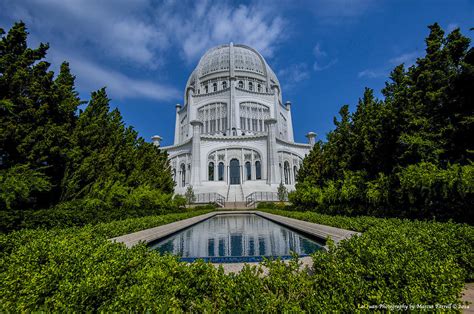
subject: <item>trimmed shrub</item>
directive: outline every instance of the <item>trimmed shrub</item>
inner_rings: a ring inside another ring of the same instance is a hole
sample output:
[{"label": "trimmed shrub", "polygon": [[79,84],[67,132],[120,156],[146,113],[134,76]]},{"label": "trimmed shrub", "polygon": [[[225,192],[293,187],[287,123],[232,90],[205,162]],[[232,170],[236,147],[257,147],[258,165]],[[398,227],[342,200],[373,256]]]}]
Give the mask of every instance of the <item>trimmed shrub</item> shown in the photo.
[{"label": "trimmed shrub", "polygon": [[453,223],[417,222],[395,219],[332,217],[319,214],[269,210],[270,212],[301,219],[364,231],[363,235],[343,241],[336,247],[329,242],[329,251],[318,251],[313,257],[314,265],[310,271],[301,270],[297,258],[287,263],[279,261],[266,261],[267,274],[263,276],[261,267],[247,266],[241,273],[225,275],[222,269],[203,262],[184,263],[171,256],[164,256],[140,244],[128,250],[124,245],[110,242],[108,238],[209,212],[203,211],[136,218],[72,228],[44,230],[23,230],[0,236],[0,312],[33,311],[96,311],[107,312],[138,311],[237,312],[286,312],[357,311],[366,305],[383,304],[459,304],[464,279],[472,278],[473,227]]}]

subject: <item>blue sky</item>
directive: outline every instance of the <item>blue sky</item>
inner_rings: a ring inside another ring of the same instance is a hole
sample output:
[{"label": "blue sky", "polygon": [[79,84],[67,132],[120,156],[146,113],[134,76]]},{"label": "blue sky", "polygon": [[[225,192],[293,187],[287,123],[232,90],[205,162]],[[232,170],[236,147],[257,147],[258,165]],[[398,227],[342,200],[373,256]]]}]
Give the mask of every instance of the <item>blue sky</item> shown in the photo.
[{"label": "blue sky", "polygon": [[0,0],[0,28],[9,29],[14,21],[23,20],[29,28],[31,45],[49,41],[51,46],[48,57],[55,72],[63,59],[70,62],[81,98],[88,99],[91,91],[106,85],[113,105],[120,109],[126,123],[132,125],[148,142],[153,134],[162,135],[164,146],[173,142],[175,104],[183,102],[184,87],[188,77],[205,51],[216,45],[230,42],[247,44],[260,51],[278,76],[283,88],[283,99],[292,101],[293,119],[296,141],[305,142],[304,134],[313,130],[323,139],[333,127],[333,118],[343,104],[350,104],[352,111],[365,86],[374,88],[378,97],[391,69],[399,63],[411,64],[424,53],[424,39],[428,33],[427,25],[437,21],[447,31],[460,27],[463,34],[473,39],[474,32],[468,29],[474,26],[474,1],[464,0],[439,1],[435,0],[364,1],[337,0],[289,1],[178,1],[120,0],[112,1],[20,0],[14,1]]}]

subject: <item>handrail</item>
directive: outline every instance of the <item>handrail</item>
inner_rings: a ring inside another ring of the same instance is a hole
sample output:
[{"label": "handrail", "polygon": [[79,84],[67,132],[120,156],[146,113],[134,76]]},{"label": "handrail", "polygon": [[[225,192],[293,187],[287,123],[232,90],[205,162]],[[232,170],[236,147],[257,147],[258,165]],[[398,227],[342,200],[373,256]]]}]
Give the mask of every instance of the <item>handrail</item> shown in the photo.
[{"label": "handrail", "polygon": [[225,202],[226,200],[224,196],[218,193],[213,192],[215,193],[198,193],[194,195],[195,197],[193,201],[194,204],[213,203],[217,204],[218,206],[223,207],[225,206]]},{"label": "handrail", "polygon": [[[246,202],[246,207],[256,206],[255,205],[256,203],[260,201],[268,201],[273,202],[280,201],[279,197],[277,192],[276,192],[257,191],[250,194],[245,198]],[[285,195],[284,201],[288,201],[287,195],[286,197]]]}]

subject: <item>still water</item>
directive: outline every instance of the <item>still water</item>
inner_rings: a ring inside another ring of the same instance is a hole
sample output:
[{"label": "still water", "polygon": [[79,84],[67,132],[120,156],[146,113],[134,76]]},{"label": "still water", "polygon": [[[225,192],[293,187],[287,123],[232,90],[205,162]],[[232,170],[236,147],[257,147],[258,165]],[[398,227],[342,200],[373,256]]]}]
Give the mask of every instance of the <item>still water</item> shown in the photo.
[{"label": "still water", "polygon": [[228,214],[224,215],[218,215],[199,223],[158,242],[150,244],[151,248],[155,249],[162,253],[169,253],[180,256],[182,260],[191,261],[200,258],[213,262],[230,262],[259,261],[264,257],[276,257],[289,258],[292,251],[301,256],[305,256],[321,249],[323,245],[312,240],[298,233],[257,215],[251,214]]}]

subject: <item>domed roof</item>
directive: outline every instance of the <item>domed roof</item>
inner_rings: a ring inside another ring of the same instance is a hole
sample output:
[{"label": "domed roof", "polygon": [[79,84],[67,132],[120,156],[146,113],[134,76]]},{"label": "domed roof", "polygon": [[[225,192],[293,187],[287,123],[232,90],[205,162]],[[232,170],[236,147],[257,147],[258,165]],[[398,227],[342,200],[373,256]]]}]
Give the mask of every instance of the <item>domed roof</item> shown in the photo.
[{"label": "domed roof", "polygon": [[228,44],[222,45],[210,49],[202,56],[196,68],[189,77],[187,87],[194,84],[196,80],[204,80],[214,74],[225,76],[234,76],[238,75],[247,76],[254,76],[267,82],[269,86],[275,84],[280,85],[276,76],[272,70],[268,65],[262,55],[252,48],[247,46],[238,44],[234,45],[232,43]]}]

